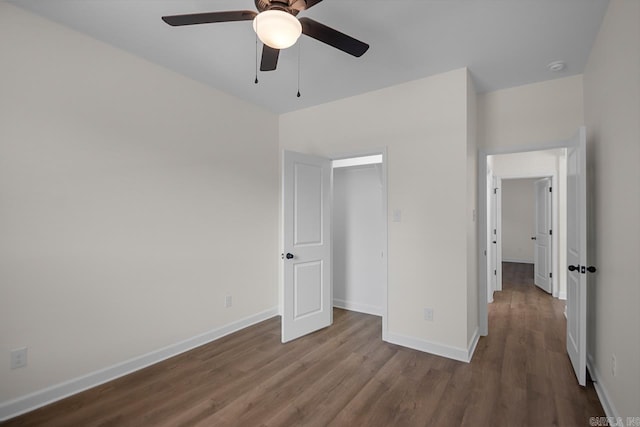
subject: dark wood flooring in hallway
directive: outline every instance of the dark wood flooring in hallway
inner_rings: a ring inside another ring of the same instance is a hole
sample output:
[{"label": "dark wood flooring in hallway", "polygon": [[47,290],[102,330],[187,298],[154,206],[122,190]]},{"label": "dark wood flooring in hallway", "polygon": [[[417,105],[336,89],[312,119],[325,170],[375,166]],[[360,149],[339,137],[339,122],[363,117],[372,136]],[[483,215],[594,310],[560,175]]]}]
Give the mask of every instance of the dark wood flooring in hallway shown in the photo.
[{"label": "dark wood flooring in hallway", "polygon": [[336,309],[331,327],[284,345],[279,342],[280,318],[271,319],[155,365],[3,423],[7,426],[450,426],[589,426],[589,417],[605,415],[591,383],[585,388],[578,386],[565,350],[565,331],[564,304],[533,286],[533,268],[525,264],[503,264],[504,290],[496,294],[494,303],[489,305],[489,335],[480,339],[472,362],[467,364],[385,343],[381,339],[381,321],[378,317]]}]

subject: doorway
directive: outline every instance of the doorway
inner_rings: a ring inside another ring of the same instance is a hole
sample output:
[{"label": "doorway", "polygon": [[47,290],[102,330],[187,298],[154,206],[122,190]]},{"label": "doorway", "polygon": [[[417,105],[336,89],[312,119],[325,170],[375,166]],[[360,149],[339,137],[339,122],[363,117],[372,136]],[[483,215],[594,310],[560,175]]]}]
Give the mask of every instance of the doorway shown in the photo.
[{"label": "doorway", "polygon": [[[287,342],[331,325],[333,306],[382,316],[382,338],[387,339],[387,195],[385,160],[386,150],[378,151],[339,156],[329,158],[287,151],[283,151],[282,234],[282,284],[281,288],[282,342]],[[334,232],[334,223],[338,223],[338,233]],[[336,200],[340,201],[336,210]],[[333,285],[339,281],[337,289]],[[334,259],[338,261],[336,269]]]},{"label": "doorway", "polygon": [[332,156],[333,185],[332,226],[333,303],[334,307],[375,315],[382,317],[382,339],[385,340],[387,335],[387,284],[388,272],[387,255],[388,227],[386,149],[358,152]]},{"label": "doorway", "polygon": [[[560,299],[566,299],[566,274],[558,268],[564,263],[566,243],[566,148],[553,149],[491,155],[486,155],[486,197],[485,201],[486,227],[486,264],[487,302],[493,301],[493,292],[502,290],[502,261],[522,262],[536,265],[538,286]],[[506,207],[505,214],[513,218],[505,224],[503,220],[503,211]],[[536,203],[536,198],[541,198],[544,191],[548,191],[547,196]],[[540,230],[535,227],[537,220]]]},{"label": "doorway", "polygon": [[536,286],[550,294],[558,295],[557,273],[554,281],[553,259],[556,254],[553,236],[554,223],[557,223],[557,211],[553,210],[552,192],[554,176],[530,178],[514,178],[506,179],[494,178],[494,190],[490,196],[492,200],[490,205],[492,230],[491,254],[492,286],[488,299],[489,303],[493,301],[493,292],[502,290],[502,268],[503,262],[532,265],[532,279]]},{"label": "doorway", "polygon": [[[515,174],[520,175],[523,169],[532,166],[540,167],[545,162],[527,160],[527,156],[541,154],[547,151],[559,150],[563,153],[561,161],[557,162],[551,169],[557,172],[557,178],[552,185],[559,190],[555,193],[554,206],[559,206],[559,227],[554,227],[558,232],[554,233],[556,251],[554,271],[558,272],[558,279],[566,304],[566,315],[567,351],[579,383],[584,386],[586,375],[586,313],[587,272],[596,272],[595,267],[586,267],[587,252],[586,237],[587,210],[586,205],[586,131],[584,127],[580,127],[574,136],[566,141],[535,148],[509,151],[479,152],[478,179],[479,221],[483,226],[479,227],[480,256],[485,255],[485,261],[479,263],[478,288],[478,295],[488,295],[490,286],[489,275],[490,244],[491,240],[490,228],[491,220],[489,208],[490,204],[491,183],[496,170],[492,157],[511,156],[510,161],[502,165],[505,169],[504,175]],[[485,336],[489,334],[488,303],[482,298],[478,298],[478,319],[480,335]],[[571,285],[567,283],[567,269],[571,275]],[[553,173],[541,173],[542,177]]]},{"label": "doorway", "polygon": [[375,315],[382,316],[384,301],[384,290],[383,266],[384,258],[383,235],[384,224],[382,208],[382,159],[379,155],[380,163],[374,162],[349,166],[343,161],[333,163],[333,195],[332,218],[333,230],[332,234],[333,242],[332,264],[333,268],[333,303],[334,307]]}]

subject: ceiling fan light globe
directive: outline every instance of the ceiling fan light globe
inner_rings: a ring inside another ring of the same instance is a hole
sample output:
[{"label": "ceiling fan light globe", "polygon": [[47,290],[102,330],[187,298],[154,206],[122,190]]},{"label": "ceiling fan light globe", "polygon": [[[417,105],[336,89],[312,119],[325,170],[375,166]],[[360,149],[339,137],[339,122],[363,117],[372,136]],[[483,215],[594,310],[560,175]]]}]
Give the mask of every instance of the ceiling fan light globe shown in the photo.
[{"label": "ceiling fan light globe", "polygon": [[284,11],[276,10],[269,10],[261,13],[256,16],[253,21],[253,27],[259,38],[263,43],[274,49],[284,49],[293,45],[301,35],[302,31],[302,26],[298,19],[292,15]]}]

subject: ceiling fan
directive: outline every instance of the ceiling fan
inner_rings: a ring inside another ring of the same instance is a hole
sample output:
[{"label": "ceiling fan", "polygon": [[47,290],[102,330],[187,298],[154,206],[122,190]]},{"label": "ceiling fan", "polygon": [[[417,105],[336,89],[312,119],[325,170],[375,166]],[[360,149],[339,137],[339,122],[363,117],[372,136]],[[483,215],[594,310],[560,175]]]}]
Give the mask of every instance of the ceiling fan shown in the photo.
[{"label": "ceiling fan", "polygon": [[309,9],[323,0],[255,0],[255,4],[258,11],[244,10],[188,14],[167,16],[163,16],[162,20],[172,26],[180,26],[223,22],[242,21],[253,21],[253,28],[264,45],[262,53],[260,71],[271,71],[276,69],[280,50],[295,44],[301,33],[356,57],[362,56],[368,49],[369,45],[345,34],[309,18],[297,18],[298,13]]}]

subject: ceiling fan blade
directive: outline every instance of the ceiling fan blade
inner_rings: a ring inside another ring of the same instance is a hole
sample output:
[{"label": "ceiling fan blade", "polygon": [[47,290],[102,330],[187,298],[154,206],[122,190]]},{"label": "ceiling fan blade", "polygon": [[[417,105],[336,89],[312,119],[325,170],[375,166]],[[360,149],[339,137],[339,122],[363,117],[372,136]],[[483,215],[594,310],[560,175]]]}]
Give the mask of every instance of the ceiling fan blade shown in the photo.
[{"label": "ceiling fan blade", "polygon": [[272,71],[276,69],[280,50],[272,48],[267,45],[264,45],[263,48],[260,69],[260,71]]},{"label": "ceiling fan blade", "polygon": [[298,19],[302,25],[302,32],[306,35],[343,51],[356,57],[360,57],[369,49],[369,45],[327,26],[311,19],[306,17]]},{"label": "ceiling fan blade", "polygon": [[306,9],[308,9],[317,4],[321,2],[323,0],[305,0],[306,2]]},{"label": "ceiling fan blade", "polygon": [[202,13],[165,16],[161,17],[163,21],[172,26],[178,26],[213,23],[252,20],[257,14],[257,12],[249,10],[240,10],[238,11],[210,12]]}]

